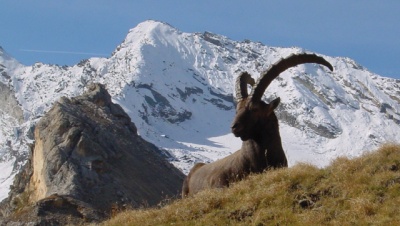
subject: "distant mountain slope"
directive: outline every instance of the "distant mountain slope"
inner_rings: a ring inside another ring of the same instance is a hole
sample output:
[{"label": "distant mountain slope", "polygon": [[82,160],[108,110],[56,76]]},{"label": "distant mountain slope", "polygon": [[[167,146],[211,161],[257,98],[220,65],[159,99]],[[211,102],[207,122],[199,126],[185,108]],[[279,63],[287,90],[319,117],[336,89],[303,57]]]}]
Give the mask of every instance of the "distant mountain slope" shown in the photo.
[{"label": "distant mountain slope", "polygon": [[[2,161],[0,168],[7,169],[0,175],[1,191],[5,192],[12,176],[28,152],[32,127],[60,96],[75,96],[82,93],[88,82],[98,82],[106,85],[115,103],[120,104],[136,124],[140,135],[152,143],[169,151],[171,155],[170,161],[186,173],[195,161],[212,161],[238,149],[242,142],[230,134],[230,124],[234,114],[234,80],[241,71],[247,71],[256,77],[271,64],[288,55],[306,51],[300,48],[284,48],[270,47],[258,42],[231,40],[227,37],[207,32],[201,33],[184,33],[165,23],[154,21],[145,21],[129,31],[125,39],[116,49],[110,58],[91,58],[71,67],[64,67],[39,63],[29,66],[23,66],[0,49],[0,82],[2,87],[0,96],[14,94],[15,108],[20,108],[24,114],[21,122],[18,115],[2,108],[1,115],[0,157]],[[307,161],[320,166],[328,164],[334,157],[342,155],[357,156],[366,150],[372,150],[382,143],[400,141],[400,80],[385,78],[370,72],[349,58],[324,56],[334,67],[334,73],[314,64],[302,65],[284,72],[271,85],[264,96],[266,100],[281,96],[281,105],[278,110],[283,144],[290,166],[299,161]]]}]

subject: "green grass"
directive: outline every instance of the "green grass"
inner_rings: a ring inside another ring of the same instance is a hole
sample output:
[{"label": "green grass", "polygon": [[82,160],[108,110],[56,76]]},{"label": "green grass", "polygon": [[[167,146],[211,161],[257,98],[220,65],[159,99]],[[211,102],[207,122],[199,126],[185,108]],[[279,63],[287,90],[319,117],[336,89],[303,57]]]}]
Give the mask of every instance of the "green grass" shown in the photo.
[{"label": "green grass", "polygon": [[187,199],[172,201],[157,208],[133,210],[122,212],[105,222],[104,225],[400,225],[400,145],[385,145],[378,150],[354,159],[340,158],[336,160],[328,167],[322,169],[306,164],[299,164],[291,168],[268,171],[262,174],[254,175],[226,189],[207,190]]}]

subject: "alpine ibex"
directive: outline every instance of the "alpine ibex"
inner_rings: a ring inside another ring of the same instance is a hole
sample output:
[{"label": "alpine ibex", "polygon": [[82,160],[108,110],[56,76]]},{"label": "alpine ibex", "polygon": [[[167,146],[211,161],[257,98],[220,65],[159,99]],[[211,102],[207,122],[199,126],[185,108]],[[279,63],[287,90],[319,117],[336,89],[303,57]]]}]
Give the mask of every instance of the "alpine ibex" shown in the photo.
[{"label": "alpine ibex", "polygon": [[[287,167],[287,160],[283,150],[279,130],[278,120],[273,110],[280,104],[280,98],[277,98],[268,104],[261,100],[266,89],[273,80],[281,73],[287,69],[300,64],[309,63],[316,63],[324,65],[333,71],[332,65],[323,58],[316,55],[303,53],[304,54],[294,54],[284,59],[282,59],[261,74],[256,83],[247,72],[242,73],[236,80],[236,94],[237,102],[236,115],[231,126],[232,133],[243,141],[241,149],[226,157],[209,164],[201,163],[197,163],[191,170],[183,183],[182,192],[182,198],[208,188],[228,187],[231,183],[242,179],[251,173],[259,173],[269,168]],[[253,87],[249,96],[247,88],[248,83]]]}]

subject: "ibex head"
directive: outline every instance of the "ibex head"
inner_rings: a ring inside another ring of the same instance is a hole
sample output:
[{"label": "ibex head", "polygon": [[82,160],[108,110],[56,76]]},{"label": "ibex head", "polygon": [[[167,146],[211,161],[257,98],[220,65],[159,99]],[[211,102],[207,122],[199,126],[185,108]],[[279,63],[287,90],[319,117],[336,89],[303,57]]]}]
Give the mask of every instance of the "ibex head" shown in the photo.
[{"label": "ibex head", "polygon": [[[250,139],[255,139],[261,133],[260,129],[265,127],[267,123],[277,123],[277,119],[273,110],[280,104],[280,98],[277,98],[268,104],[261,100],[263,94],[271,82],[282,72],[289,68],[300,64],[309,63],[316,63],[324,65],[333,71],[332,65],[323,58],[313,54],[304,54],[293,55],[281,60],[275,64],[270,66],[266,71],[262,72],[256,83],[252,77],[246,72],[239,75],[236,81],[236,94],[237,102],[236,115],[232,123],[231,129],[233,134],[237,137],[239,137],[244,141]],[[247,88],[248,83],[252,86],[252,89],[250,95],[248,95]]]}]

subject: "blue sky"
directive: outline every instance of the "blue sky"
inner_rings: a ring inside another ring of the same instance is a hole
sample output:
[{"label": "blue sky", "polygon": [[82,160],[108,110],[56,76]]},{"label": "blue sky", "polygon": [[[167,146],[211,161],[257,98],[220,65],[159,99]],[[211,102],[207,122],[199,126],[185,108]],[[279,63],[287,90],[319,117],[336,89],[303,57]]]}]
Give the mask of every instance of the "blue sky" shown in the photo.
[{"label": "blue sky", "polygon": [[126,0],[17,0],[0,0],[0,45],[12,56],[25,65],[29,65],[40,62],[63,65],[73,65],[84,59],[94,56],[107,57],[123,41],[129,30],[141,22],[150,19],[166,22],[184,32],[202,32],[207,31],[223,35],[238,41],[246,39],[259,41],[268,46],[287,47],[296,46],[319,53],[331,56],[342,56],[351,58],[371,71],[386,77],[400,78],[400,1],[396,0],[304,0],[300,1],[292,0],[241,0],[204,0],[200,1],[188,0],[148,0],[144,1]]}]

